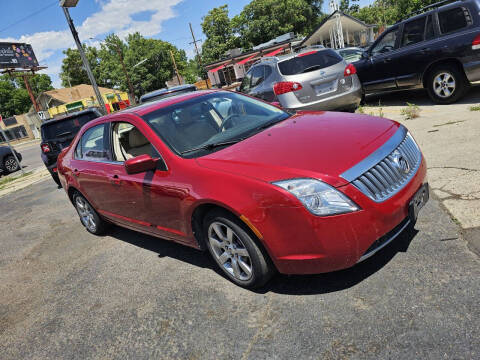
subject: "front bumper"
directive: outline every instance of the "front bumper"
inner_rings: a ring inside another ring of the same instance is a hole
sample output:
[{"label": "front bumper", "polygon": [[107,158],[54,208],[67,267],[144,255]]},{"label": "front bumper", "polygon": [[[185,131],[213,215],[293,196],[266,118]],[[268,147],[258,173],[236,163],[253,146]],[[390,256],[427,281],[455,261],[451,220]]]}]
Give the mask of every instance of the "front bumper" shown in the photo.
[{"label": "front bumper", "polygon": [[[314,274],[334,271],[348,268],[365,259],[370,249],[375,242],[386,236],[392,240],[407,226],[409,203],[415,194],[426,181],[426,164],[424,158],[415,175],[404,188],[386,201],[379,203],[374,202],[352,185],[349,184],[338,189],[360,206],[361,210],[356,212],[328,217],[318,217],[311,214],[304,207],[290,208],[272,208],[266,209],[265,219],[270,220],[254,224],[262,233],[264,240],[264,244],[279,272],[286,274]],[[398,231],[394,234],[396,227]]]}]

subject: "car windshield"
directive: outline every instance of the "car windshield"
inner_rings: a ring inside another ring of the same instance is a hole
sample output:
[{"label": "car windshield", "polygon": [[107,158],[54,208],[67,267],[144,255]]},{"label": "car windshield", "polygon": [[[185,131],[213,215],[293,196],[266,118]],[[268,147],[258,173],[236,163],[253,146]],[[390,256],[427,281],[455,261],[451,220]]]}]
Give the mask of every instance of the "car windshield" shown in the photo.
[{"label": "car windshield", "polygon": [[42,129],[42,136],[44,140],[49,139],[53,139],[63,137],[73,137],[80,129],[84,125],[90,121],[98,117],[97,113],[91,112],[77,116],[61,120],[43,124]]},{"label": "car windshield", "polygon": [[292,58],[279,62],[278,65],[280,72],[284,75],[294,75],[326,68],[337,64],[343,60],[341,56],[334,51],[329,49],[323,50],[302,53]]},{"label": "car windshield", "polygon": [[288,118],[290,114],[276,107],[240,94],[225,92],[216,92],[201,96],[170,106],[156,110],[143,116],[143,118],[171,149],[181,156],[189,158],[202,156],[251,136],[269,126]]}]

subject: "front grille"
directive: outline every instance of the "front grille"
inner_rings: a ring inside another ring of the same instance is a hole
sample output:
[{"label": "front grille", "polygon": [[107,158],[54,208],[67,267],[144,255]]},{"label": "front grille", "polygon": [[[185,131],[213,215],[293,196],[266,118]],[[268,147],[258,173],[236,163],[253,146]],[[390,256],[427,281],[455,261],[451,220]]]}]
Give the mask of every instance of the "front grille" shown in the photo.
[{"label": "front grille", "polygon": [[400,145],[381,161],[377,164],[352,181],[353,185],[357,187],[360,191],[373,200],[377,202],[381,202],[386,200],[403,188],[416,173],[421,163],[421,152],[417,145],[408,132]]}]

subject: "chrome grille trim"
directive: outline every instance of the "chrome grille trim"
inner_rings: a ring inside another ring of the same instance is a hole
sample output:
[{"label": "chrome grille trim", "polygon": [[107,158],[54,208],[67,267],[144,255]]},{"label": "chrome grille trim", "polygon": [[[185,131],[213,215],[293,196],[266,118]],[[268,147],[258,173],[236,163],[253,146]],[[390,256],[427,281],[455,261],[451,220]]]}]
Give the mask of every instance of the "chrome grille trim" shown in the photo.
[{"label": "chrome grille trim", "polygon": [[357,178],[371,168],[377,164],[386,157],[394,151],[404,139],[407,133],[407,130],[402,124],[392,137],[384,144],[378,149],[362,161],[346,171],[340,175],[341,177],[349,182],[351,182]]},{"label": "chrome grille trim", "polygon": [[[422,160],[422,155],[420,150],[411,135],[407,132],[405,128],[401,127],[388,142],[367,158],[340,176],[351,178],[355,175],[358,175],[349,181],[364,194],[376,202],[382,202],[393,196],[405,186],[417,172]],[[408,172],[403,172],[395,161],[393,156],[399,156],[407,160],[409,167]],[[398,142],[398,134],[403,135],[403,138]],[[365,169],[363,173],[358,174],[359,169]],[[381,154],[385,154],[383,158],[378,159]],[[391,152],[385,153],[388,149]],[[372,165],[367,168],[367,164]]]}]

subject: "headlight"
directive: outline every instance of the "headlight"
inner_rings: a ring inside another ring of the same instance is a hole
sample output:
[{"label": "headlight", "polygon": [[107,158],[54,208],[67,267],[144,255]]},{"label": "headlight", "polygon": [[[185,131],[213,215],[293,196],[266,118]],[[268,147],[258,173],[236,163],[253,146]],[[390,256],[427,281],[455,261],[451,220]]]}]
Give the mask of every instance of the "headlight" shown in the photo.
[{"label": "headlight", "polygon": [[334,188],[321,181],[313,179],[294,179],[290,180],[285,180],[272,183],[288,191],[298,198],[309,211],[315,215],[324,216],[339,214],[351,212],[359,210],[359,207],[343,194]]}]

